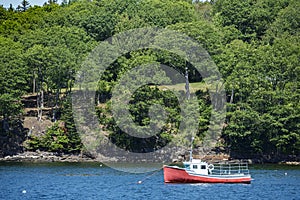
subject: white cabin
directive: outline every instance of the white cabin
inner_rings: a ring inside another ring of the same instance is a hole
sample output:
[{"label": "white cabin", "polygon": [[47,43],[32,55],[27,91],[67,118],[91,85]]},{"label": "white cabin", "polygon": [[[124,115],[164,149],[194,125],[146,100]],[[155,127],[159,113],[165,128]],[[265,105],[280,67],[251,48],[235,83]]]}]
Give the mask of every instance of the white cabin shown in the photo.
[{"label": "white cabin", "polygon": [[195,173],[197,174],[206,175],[211,174],[211,172],[213,169],[213,165],[209,165],[205,162],[203,162],[199,159],[192,159],[192,160],[187,162],[183,162],[184,165],[186,170],[189,170],[187,171]]}]

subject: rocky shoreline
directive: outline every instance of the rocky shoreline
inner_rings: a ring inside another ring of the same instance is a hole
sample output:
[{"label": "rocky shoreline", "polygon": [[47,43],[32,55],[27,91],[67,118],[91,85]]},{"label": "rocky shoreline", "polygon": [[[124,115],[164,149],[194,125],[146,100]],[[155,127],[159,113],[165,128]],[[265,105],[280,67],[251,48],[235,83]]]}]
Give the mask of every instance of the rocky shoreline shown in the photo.
[{"label": "rocky shoreline", "polygon": [[7,156],[0,158],[0,162],[49,162],[97,162],[97,160],[95,159],[82,154],[61,154],[50,152],[37,151],[35,152],[25,151],[27,152],[20,153],[15,155]]},{"label": "rocky shoreline", "polygon": [[[38,151],[34,152],[28,151],[24,151],[26,152],[20,153],[15,155],[7,156],[0,158],[0,162],[67,162],[71,163],[84,162],[116,162],[118,161],[114,158],[98,157],[96,158],[90,155],[84,154],[60,154],[53,152],[48,152]],[[219,156],[218,155],[206,157],[203,157],[203,160],[214,163],[214,162],[227,161],[234,161],[236,160],[230,158],[228,155],[223,155],[223,154]],[[300,166],[300,162],[292,161],[280,161],[282,162],[271,163],[274,164],[282,164],[287,165]],[[262,162],[258,160],[252,159],[242,159],[245,161],[249,163],[250,164],[265,164],[269,162]],[[178,162],[182,159],[175,159],[176,161],[174,162]]]},{"label": "rocky shoreline", "polygon": [[296,166],[300,166],[300,162],[292,161],[289,161],[285,162],[281,162],[278,164],[292,165]]}]

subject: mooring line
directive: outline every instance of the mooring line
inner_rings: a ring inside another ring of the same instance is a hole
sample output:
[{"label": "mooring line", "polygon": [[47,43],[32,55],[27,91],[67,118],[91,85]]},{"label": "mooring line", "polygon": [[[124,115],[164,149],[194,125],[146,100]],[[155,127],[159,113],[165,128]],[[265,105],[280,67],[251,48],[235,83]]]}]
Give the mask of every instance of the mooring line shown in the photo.
[{"label": "mooring line", "polygon": [[146,180],[157,173],[160,172],[163,167],[160,168],[149,175],[148,175],[141,180],[138,181],[137,184],[141,184]]}]

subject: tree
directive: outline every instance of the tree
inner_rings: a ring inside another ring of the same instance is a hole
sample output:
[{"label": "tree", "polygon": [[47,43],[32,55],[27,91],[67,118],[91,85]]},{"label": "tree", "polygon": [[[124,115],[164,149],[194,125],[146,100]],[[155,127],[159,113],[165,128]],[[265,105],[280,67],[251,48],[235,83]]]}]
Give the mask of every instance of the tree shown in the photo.
[{"label": "tree", "polygon": [[28,1],[24,0],[22,0],[21,4],[19,6],[18,4],[17,10],[20,11],[24,12],[30,7],[30,3]]},{"label": "tree", "polygon": [[[295,76],[299,70],[297,57],[300,55],[299,42],[299,38],[294,36],[290,36],[286,38],[281,37],[274,40],[272,44],[256,46],[255,44],[250,44],[237,40],[232,42],[223,50],[223,54],[215,57],[226,82],[228,94],[232,91],[230,101],[226,127],[224,130],[224,136],[226,140],[231,146],[231,150],[246,155],[247,148],[252,154],[269,155],[273,158],[286,154],[297,155],[299,151],[299,136],[298,125],[294,122],[299,120],[299,114],[296,113],[299,108],[299,89],[299,77]],[[256,119],[251,121],[252,117]]]},{"label": "tree", "polygon": [[33,93],[37,92],[37,98],[38,116],[38,120],[41,121],[42,117],[42,113],[44,106],[44,95],[46,88],[46,71],[48,67],[50,64],[51,60],[49,60],[49,56],[51,56],[49,48],[45,47],[41,45],[36,45],[27,50],[27,65],[31,67],[31,71],[33,82]]},{"label": "tree", "polygon": [[71,153],[77,153],[82,150],[82,145],[80,136],[77,131],[73,117],[72,105],[71,100],[71,98],[68,94],[64,100],[63,98],[63,102],[61,106],[61,115],[60,119],[64,122],[64,127],[66,131],[69,142],[68,143],[68,151]]},{"label": "tree", "polygon": [[53,106],[53,115],[52,120],[55,121],[57,120],[57,110],[59,107],[59,95],[61,94],[61,90],[64,88],[66,89],[66,93],[70,93],[71,91],[72,85],[69,85],[70,81],[74,80],[75,72],[75,66],[76,62],[73,62],[77,59],[76,58],[70,51],[70,50],[64,47],[63,47],[58,46],[51,49],[49,53],[53,56],[52,57],[48,59],[51,60],[51,65],[47,67],[47,73],[46,71],[47,80],[47,84],[48,90],[53,91],[55,94],[55,102]]},{"label": "tree", "polygon": [[48,4],[56,4],[57,2],[57,0],[48,0]]},{"label": "tree", "polygon": [[223,26],[229,26],[234,25],[244,36],[243,40],[249,42],[253,39],[262,39],[265,33],[269,26],[275,19],[279,11],[287,6],[289,1],[287,0],[265,0],[255,1],[247,0],[243,1],[237,0],[223,0],[221,1],[216,1],[213,7],[213,13],[215,22]]},{"label": "tree", "polygon": [[200,21],[199,19],[199,21],[183,23],[177,23],[173,25],[167,27],[173,30],[179,31],[185,34],[199,42],[203,47],[204,49],[208,51],[210,55],[220,54],[218,53],[220,52],[222,45],[222,35],[218,28],[211,23],[206,21]]},{"label": "tree", "polygon": [[195,15],[193,6],[191,4],[184,1],[159,1],[161,0],[151,1],[147,0],[142,2],[141,9],[139,9],[139,14],[144,21],[149,24],[152,25],[160,27],[164,27],[171,24],[175,24],[179,22],[190,22],[194,20],[195,19]]},{"label": "tree", "polygon": [[7,12],[5,8],[1,5],[0,8],[0,21],[7,19]]},{"label": "tree", "polygon": [[8,10],[9,12],[13,12],[14,10],[13,6],[12,5],[11,3],[10,6]]},{"label": "tree", "polygon": [[289,37],[290,35],[295,36],[299,36],[300,28],[299,22],[300,20],[300,14],[299,9],[296,8],[300,6],[300,5],[299,1],[293,0],[295,1],[290,1],[288,6],[283,9],[281,9],[273,22],[267,31],[266,40],[271,43],[273,43],[274,39],[282,37]]},{"label": "tree", "polygon": [[5,132],[9,132],[11,123],[15,120],[22,111],[22,105],[20,101],[20,97],[27,92],[26,81],[27,77],[26,70],[26,66],[23,60],[23,49],[21,44],[10,39],[6,38],[0,36],[0,85],[1,89],[0,94],[0,120],[2,127],[0,129]]},{"label": "tree", "polygon": [[251,109],[252,108],[244,108],[241,110],[238,109],[233,112],[228,113],[229,120],[230,120],[223,133],[226,140],[231,147],[231,151],[239,156],[246,156],[250,157],[256,154],[262,153],[263,150],[261,146],[261,141],[259,140],[261,132],[258,131],[258,127],[260,119],[259,118],[259,114]]}]

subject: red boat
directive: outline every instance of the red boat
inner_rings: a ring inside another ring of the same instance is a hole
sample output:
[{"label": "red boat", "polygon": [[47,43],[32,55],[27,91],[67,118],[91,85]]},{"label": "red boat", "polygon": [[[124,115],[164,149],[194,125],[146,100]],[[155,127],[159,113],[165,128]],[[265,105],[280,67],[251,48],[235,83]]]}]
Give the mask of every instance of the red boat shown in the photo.
[{"label": "red boat", "polygon": [[249,172],[247,163],[228,163],[218,164],[212,165],[214,164],[209,164],[198,159],[191,158],[189,162],[183,162],[184,167],[172,166],[163,166],[164,176],[164,182],[167,183],[251,183],[251,176]]}]

